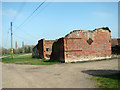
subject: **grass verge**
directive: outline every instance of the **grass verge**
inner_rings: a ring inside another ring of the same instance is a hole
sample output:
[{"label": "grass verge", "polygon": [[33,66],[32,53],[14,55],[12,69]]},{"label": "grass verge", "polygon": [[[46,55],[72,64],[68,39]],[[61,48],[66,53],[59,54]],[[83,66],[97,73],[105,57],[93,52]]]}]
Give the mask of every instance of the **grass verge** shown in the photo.
[{"label": "grass verge", "polygon": [[60,62],[49,62],[49,59],[41,59],[33,58],[32,59],[31,54],[25,54],[27,55],[24,54],[22,55],[14,55],[14,56],[13,60],[9,55],[8,57],[4,57],[2,60],[3,63],[9,63],[22,64],[35,65],[48,65],[57,64]]},{"label": "grass verge", "polygon": [[120,90],[120,76],[119,78],[120,74],[118,73],[113,75],[99,76],[93,76],[92,79],[97,81],[97,86],[100,88],[119,88]]}]

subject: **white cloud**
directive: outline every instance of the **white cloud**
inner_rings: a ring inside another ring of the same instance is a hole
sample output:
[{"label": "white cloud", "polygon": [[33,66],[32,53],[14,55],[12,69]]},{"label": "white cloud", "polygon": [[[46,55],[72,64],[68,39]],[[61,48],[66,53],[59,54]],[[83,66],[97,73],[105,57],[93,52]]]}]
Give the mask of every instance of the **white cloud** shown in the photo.
[{"label": "white cloud", "polygon": [[19,17],[23,17],[23,14],[16,11],[17,10],[10,9],[6,9],[8,10],[3,10],[2,12],[2,16],[13,17],[15,17],[17,14]]},{"label": "white cloud", "polygon": [[103,12],[94,12],[93,15],[101,17],[111,17],[113,15],[111,13]]}]

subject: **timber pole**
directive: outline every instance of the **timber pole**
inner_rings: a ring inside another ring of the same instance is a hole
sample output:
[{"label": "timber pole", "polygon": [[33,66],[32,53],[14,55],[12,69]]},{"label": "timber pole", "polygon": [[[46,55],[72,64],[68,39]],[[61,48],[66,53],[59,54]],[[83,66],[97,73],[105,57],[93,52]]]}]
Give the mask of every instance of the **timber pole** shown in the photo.
[{"label": "timber pole", "polygon": [[11,23],[11,58],[13,58],[13,41],[12,38],[13,40],[12,35],[13,35],[12,30],[12,21]]}]

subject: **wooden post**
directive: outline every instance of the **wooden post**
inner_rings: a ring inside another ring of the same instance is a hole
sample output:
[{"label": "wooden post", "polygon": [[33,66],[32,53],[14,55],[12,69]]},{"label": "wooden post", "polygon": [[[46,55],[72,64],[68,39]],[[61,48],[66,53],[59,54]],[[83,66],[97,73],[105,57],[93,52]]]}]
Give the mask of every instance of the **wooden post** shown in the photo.
[{"label": "wooden post", "polygon": [[12,34],[13,36],[12,29],[12,21],[11,23],[11,58],[13,58],[13,45]]}]

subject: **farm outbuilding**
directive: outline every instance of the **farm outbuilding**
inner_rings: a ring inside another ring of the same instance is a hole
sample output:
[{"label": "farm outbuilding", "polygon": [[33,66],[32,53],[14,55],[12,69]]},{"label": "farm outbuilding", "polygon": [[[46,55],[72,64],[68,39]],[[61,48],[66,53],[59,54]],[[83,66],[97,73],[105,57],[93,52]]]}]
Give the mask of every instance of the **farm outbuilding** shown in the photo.
[{"label": "farm outbuilding", "polygon": [[32,57],[37,58],[41,58],[42,59],[43,58],[50,57],[52,50],[52,45],[54,41],[55,40],[48,40],[42,39],[40,40],[39,40],[37,45],[33,48]]},{"label": "farm outbuilding", "polygon": [[114,38],[110,40],[112,41],[111,42],[112,46],[111,45],[112,49],[112,54],[120,54],[120,38]]},{"label": "farm outbuilding", "polygon": [[111,57],[111,32],[109,30],[100,28],[98,29],[96,29],[92,31],[86,30],[75,30],[72,32],[71,32],[64,37],[59,39],[53,43],[53,46],[51,55],[50,59],[54,61],[55,60],[61,61],[64,62],[71,62],[84,61],[100,59],[109,58]]},{"label": "farm outbuilding", "polygon": [[108,58],[111,58],[111,31],[108,29],[104,28],[100,28],[92,31],[88,30],[75,30],[66,35],[66,36],[59,39],[54,40],[50,40],[48,41],[44,39],[39,40],[37,45],[33,48],[33,57],[36,56],[40,58],[46,58],[47,55],[50,56],[50,60],[52,61],[69,62],[87,61],[92,60],[96,60]]}]

